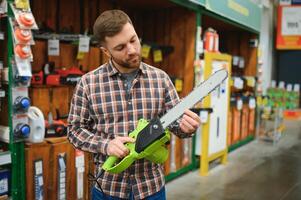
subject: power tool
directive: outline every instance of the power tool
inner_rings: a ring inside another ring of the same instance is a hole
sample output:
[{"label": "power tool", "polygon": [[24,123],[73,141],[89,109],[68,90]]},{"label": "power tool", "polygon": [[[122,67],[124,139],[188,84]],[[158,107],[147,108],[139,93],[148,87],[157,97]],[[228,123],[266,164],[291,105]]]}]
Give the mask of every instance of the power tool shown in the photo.
[{"label": "power tool", "polygon": [[201,100],[213,91],[227,78],[228,74],[227,69],[222,69],[217,71],[205,81],[196,86],[193,91],[189,94],[179,103],[160,118],[155,118],[149,121],[142,119],[139,120],[137,127],[134,131],[129,134],[129,136],[135,139],[135,143],[126,143],[125,145],[129,150],[129,154],[125,157],[120,160],[117,156],[109,156],[105,162],[102,166],[102,169],[110,173],[120,173],[129,167],[135,160],[144,158],[152,162],[162,164],[167,160],[168,156],[168,149],[166,148],[166,144],[170,139],[170,132],[167,127],[183,115],[184,111],[192,107]]}]

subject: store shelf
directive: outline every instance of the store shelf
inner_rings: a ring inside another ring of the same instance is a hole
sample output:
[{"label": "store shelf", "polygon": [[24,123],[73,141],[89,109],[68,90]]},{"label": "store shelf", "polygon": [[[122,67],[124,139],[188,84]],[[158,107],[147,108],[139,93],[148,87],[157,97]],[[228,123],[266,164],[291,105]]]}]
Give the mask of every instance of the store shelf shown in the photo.
[{"label": "store shelf", "polygon": [[4,165],[12,163],[11,162],[11,153],[8,151],[4,151],[6,152],[0,152],[0,166]]},{"label": "store shelf", "polygon": [[228,152],[230,152],[248,143],[253,140],[254,140],[254,136],[250,135],[252,136],[249,136],[242,140],[232,145],[228,148]]},{"label": "store shelf", "polygon": [[189,165],[180,169],[175,172],[173,172],[169,174],[165,177],[166,182],[168,182],[188,172],[193,170],[194,169],[195,169],[194,165],[192,164]]}]

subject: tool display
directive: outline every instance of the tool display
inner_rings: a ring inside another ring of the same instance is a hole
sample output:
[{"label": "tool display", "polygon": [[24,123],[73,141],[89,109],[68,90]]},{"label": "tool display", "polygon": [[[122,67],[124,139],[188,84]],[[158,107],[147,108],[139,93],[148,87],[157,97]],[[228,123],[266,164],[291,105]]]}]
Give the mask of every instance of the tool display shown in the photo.
[{"label": "tool display", "polygon": [[30,104],[30,99],[27,97],[22,96],[18,96],[14,101],[14,110],[16,113],[23,112],[21,113],[27,112],[28,108],[29,110]]},{"label": "tool display", "polygon": [[129,150],[130,152],[127,156],[120,160],[117,156],[109,156],[105,162],[102,166],[102,169],[110,173],[119,173],[123,171],[129,167],[135,160],[145,158],[155,163],[161,163],[165,162],[168,157],[168,150],[165,145],[170,139],[170,132],[167,127],[172,124],[176,120],[183,115],[184,111],[192,107],[201,100],[214,90],[227,78],[228,74],[227,70],[223,69],[216,72],[205,81],[196,86],[192,92],[188,95],[178,104],[170,110],[164,115],[160,118],[155,118],[149,121],[142,119],[139,120],[137,127],[134,131],[129,134],[129,137],[136,139],[135,143],[126,143],[125,145]]},{"label": "tool display", "polygon": [[27,138],[29,136],[30,132],[30,126],[28,124],[20,123],[18,124],[17,124],[14,130],[14,136],[20,138]]},{"label": "tool display", "polygon": [[34,85],[40,85],[44,84],[52,86],[65,85],[76,85],[79,80],[84,73],[79,68],[75,67],[74,66],[67,69],[56,69],[54,65],[54,62],[50,62],[45,64],[43,71],[38,72],[33,74],[32,77],[31,83]]}]

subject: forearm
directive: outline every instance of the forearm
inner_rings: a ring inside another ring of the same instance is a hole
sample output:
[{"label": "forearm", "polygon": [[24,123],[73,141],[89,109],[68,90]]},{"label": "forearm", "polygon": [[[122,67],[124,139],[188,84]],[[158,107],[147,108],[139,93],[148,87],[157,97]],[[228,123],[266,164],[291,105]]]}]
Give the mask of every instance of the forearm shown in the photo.
[{"label": "forearm", "polygon": [[91,132],[87,129],[79,126],[69,124],[68,129],[68,138],[71,144],[72,143],[75,147],[76,148],[85,151],[93,153],[96,153],[107,154],[107,150],[109,139],[104,139],[99,136],[98,136]]}]

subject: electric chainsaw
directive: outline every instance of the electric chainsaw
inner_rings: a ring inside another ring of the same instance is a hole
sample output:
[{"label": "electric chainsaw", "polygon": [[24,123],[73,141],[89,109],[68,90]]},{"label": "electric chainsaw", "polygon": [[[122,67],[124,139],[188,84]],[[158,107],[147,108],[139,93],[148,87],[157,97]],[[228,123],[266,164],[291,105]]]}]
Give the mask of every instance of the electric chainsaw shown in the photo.
[{"label": "electric chainsaw", "polygon": [[110,173],[119,173],[123,171],[129,167],[135,160],[144,158],[152,162],[160,164],[164,163],[168,157],[168,149],[166,148],[166,144],[170,139],[170,132],[167,127],[180,117],[181,117],[186,109],[193,107],[196,103],[200,101],[218,87],[228,76],[228,72],[224,69],[223,69],[216,72],[208,78],[208,79],[201,83],[189,94],[179,103],[160,118],[155,118],[149,121],[141,118],[138,122],[137,128],[128,135],[136,140],[134,143],[126,143],[125,145],[129,150],[129,154],[125,157],[120,160],[117,156],[109,156],[105,162],[102,166],[102,169]]}]

